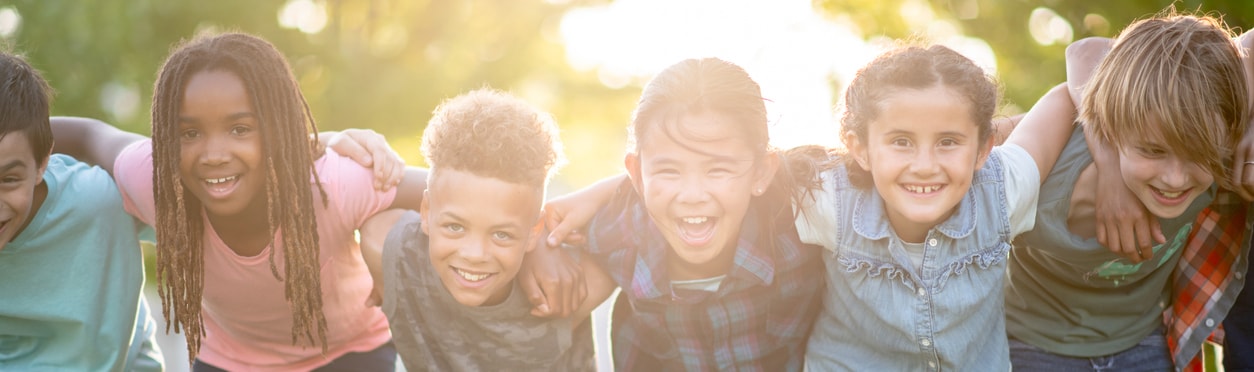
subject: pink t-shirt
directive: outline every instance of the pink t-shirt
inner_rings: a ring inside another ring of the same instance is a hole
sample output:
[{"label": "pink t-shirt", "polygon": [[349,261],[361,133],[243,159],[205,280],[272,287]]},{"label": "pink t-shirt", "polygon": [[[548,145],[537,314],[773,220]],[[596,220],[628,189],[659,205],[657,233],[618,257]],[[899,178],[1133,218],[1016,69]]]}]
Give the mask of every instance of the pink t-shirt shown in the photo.
[{"label": "pink t-shirt", "polygon": [[[206,333],[198,358],[206,363],[228,370],[255,370],[260,369],[309,370],[326,364],[347,353],[373,350],[391,339],[386,318],[379,308],[363,305],[373,285],[353,233],[367,218],[390,205],[395,197],[395,189],[385,192],[374,191],[371,171],[328,149],[325,155],[314,162],[329,202],[325,207],[315,189],[316,220],[319,233],[323,308],[327,323],[328,354],[322,355],[320,347],[308,345],[302,338],[299,346],[292,344],[292,312],[284,295],[284,283],[276,279],[270,269],[268,258],[271,249],[275,249],[275,265],[283,272],[283,251],[280,238],[254,257],[237,256],[220,238],[204,214],[204,281],[202,311]],[[120,153],[114,165],[114,176],[124,198],[126,211],[154,227],[156,216],[153,188],[152,140],[144,140],[129,146]]]}]

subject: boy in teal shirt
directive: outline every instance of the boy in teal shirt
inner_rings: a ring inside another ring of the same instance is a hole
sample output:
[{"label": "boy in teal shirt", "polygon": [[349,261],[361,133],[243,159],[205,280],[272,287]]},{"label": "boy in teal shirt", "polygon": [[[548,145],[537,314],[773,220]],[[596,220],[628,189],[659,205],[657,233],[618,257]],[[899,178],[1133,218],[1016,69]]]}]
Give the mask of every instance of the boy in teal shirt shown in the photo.
[{"label": "boy in teal shirt", "polygon": [[99,168],[86,165],[64,155],[51,155],[52,139],[49,121],[49,87],[39,74],[20,57],[0,51],[0,300],[0,370],[146,371],[162,369],[161,356],[152,339],[156,328],[140,295],[144,280],[142,255],[136,233],[142,226],[124,212],[121,198],[111,177]]}]

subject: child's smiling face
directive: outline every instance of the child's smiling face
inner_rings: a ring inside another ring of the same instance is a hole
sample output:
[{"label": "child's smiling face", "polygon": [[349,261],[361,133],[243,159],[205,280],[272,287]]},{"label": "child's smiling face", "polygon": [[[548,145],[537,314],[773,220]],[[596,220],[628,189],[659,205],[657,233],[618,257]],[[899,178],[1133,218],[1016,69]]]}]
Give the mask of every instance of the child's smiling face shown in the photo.
[{"label": "child's smiling face", "polygon": [[677,280],[707,278],[725,274],[732,262],[742,222],[745,217],[751,197],[767,187],[774,172],[773,157],[764,162],[755,159],[755,152],[730,122],[732,118],[719,113],[702,112],[688,114],[673,123],[649,123],[649,129],[638,141],[639,154],[629,154],[624,161],[638,193],[642,196],[646,209],[672,249],[670,278]]},{"label": "child's smiling face", "polygon": [[[264,207],[265,186],[267,182],[263,159],[262,135],[259,116],[252,106],[250,96],[241,79],[234,73],[222,70],[206,70],[194,74],[187,81],[180,108],[178,120],[180,144],[180,176],[186,189],[199,200],[211,216],[234,216],[259,206]],[[260,214],[264,219],[264,208]]]},{"label": "child's smiling face", "polygon": [[421,206],[422,229],[429,237],[429,258],[442,283],[459,303],[466,306],[498,305],[508,297],[525,253],[534,248],[532,241],[533,228],[539,221],[544,192],[541,188],[509,182],[455,169],[438,169],[433,174],[432,181],[424,196]]},{"label": "child's smiling face", "polygon": [[38,186],[42,183],[46,160],[42,165],[38,164],[27,135],[21,131],[0,134],[0,251],[23,230],[37,210],[40,190]]},{"label": "child's smiling face", "polygon": [[868,125],[866,139],[850,141],[851,154],[855,156],[860,166],[870,171],[876,189],[883,198],[890,223],[899,237],[911,242],[921,242],[931,228],[946,220],[955,210],[971,186],[974,172],[982,166],[991,148],[981,143],[978,128],[971,118],[971,104],[953,90],[938,85],[924,89],[902,88],[890,94],[880,103],[878,117]]},{"label": "child's smiling face", "polygon": [[1142,137],[1140,141],[1129,141],[1130,145],[1122,146],[1119,151],[1120,171],[1125,183],[1130,191],[1138,198],[1150,213],[1161,218],[1174,218],[1183,214],[1197,197],[1207,190],[1214,181],[1214,177],[1202,166],[1182,156],[1180,151],[1174,151],[1161,140],[1161,135],[1154,133],[1137,133]]}]

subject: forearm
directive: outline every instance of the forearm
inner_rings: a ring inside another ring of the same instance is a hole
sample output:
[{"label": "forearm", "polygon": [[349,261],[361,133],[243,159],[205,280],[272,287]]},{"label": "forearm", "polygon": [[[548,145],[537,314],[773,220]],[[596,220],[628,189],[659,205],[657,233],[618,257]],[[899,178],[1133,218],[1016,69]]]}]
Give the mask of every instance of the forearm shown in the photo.
[{"label": "forearm", "polygon": [[145,139],[140,135],[123,131],[99,120],[77,117],[50,117],[51,128],[54,139],[53,152],[69,155],[81,161],[97,165],[112,173],[114,161],[119,153],[129,144]]},{"label": "forearm", "polygon": [[1069,45],[1065,52],[1066,72],[1070,95],[1073,103],[1078,109],[1081,105],[1082,93],[1092,77],[1101,60],[1110,50],[1114,40],[1108,38],[1090,37],[1075,42]]}]

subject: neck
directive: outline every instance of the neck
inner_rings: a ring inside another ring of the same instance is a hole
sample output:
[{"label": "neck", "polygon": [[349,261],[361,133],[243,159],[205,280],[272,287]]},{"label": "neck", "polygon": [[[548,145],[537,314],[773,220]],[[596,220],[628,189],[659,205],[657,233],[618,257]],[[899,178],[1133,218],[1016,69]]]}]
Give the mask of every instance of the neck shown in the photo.
[{"label": "neck", "polygon": [[728,274],[734,264],[737,246],[733,241],[719,253],[720,254],[708,262],[702,263],[691,263],[686,261],[674,254],[673,250],[668,249],[667,266],[669,280],[693,280],[710,278]]}]

